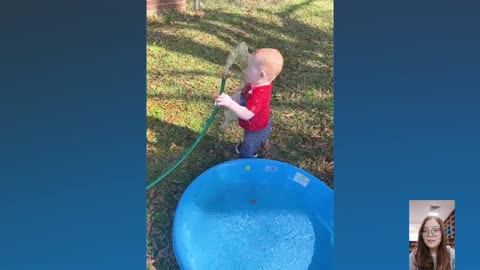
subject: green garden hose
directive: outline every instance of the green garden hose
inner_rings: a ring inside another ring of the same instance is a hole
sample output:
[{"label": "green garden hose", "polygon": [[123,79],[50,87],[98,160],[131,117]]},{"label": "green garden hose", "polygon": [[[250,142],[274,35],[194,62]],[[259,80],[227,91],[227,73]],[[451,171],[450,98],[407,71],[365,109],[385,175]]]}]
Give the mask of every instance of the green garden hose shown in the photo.
[{"label": "green garden hose", "polygon": [[[205,135],[213,121],[219,109],[217,105],[216,104],[212,112],[212,113],[207,121],[205,126],[201,133],[199,135],[196,140],[183,156],[172,166],[164,173],[147,185],[147,191],[158,183],[177,168],[190,154],[197,145],[202,139]],[[222,79],[220,93],[221,95],[224,91],[226,80],[226,76],[223,76]]]}]

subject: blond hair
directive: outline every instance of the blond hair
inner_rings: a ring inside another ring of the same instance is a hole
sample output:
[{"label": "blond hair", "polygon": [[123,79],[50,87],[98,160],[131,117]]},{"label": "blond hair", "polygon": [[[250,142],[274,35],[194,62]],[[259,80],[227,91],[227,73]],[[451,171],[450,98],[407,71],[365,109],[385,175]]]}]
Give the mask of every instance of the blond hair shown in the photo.
[{"label": "blond hair", "polygon": [[279,75],[282,70],[283,66],[283,58],[281,54],[277,49],[267,48],[263,48],[257,50],[252,54],[262,70],[266,73],[268,80],[272,81]]}]

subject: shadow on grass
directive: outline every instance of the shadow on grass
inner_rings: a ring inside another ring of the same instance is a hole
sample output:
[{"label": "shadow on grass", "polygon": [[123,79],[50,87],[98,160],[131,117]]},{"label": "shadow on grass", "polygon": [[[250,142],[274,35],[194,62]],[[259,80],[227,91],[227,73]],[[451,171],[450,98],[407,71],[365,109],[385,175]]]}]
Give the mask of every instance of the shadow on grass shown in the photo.
[{"label": "shadow on grass", "polygon": [[285,86],[275,91],[285,91],[298,89],[313,88],[321,89],[333,92],[333,33],[323,31],[299,21],[290,15],[298,9],[306,6],[312,2],[311,0],[292,6],[282,12],[276,13],[266,10],[257,11],[272,16],[277,23],[266,23],[247,12],[241,14],[225,12],[220,9],[207,10],[205,16],[201,20],[186,14],[179,14],[169,15],[173,18],[162,24],[158,21],[150,20],[148,24],[147,37],[147,44],[160,46],[168,50],[197,57],[218,65],[223,66],[229,51],[217,47],[201,44],[190,37],[176,35],[174,31],[182,29],[189,29],[205,33],[233,46],[236,41],[245,41],[252,50],[265,47],[274,47],[281,51],[285,59],[285,69],[274,84]]},{"label": "shadow on grass", "polygon": [[[178,168],[148,191],[147,212],[151,214],[147,219],[147,233],[148,245],[154,259],[157,269],[178,269],[173,252],[171,237],[174,213],[179,200],[181,196],[191,182],[203,172],[209,168],[228,160],[235,159],[236,155],[233,150],[234,144],[222,142],[217,138],[207,134],[192,152]],[[148,183],[153,181],[178,161],[200,134],[187,128],[177,126],[157,119],[153,117],[147,117],[147,125],[152,135],[148,144],[147,155]]]}]

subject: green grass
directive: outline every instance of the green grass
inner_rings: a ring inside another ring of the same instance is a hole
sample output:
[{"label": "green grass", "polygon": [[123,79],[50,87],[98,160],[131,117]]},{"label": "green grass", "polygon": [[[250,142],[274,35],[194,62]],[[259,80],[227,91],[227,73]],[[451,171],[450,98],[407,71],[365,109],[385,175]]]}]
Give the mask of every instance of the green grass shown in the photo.
[{"label": "green grass", "polygon": [[[241,1],[237,0],[221,1],[201,1],[205,15],[200,18],[193,15],[193,1],[189,1],[188,11],[184,14],[173,13],[147,18],[147,180],[152,181],[175,163],[192,144],[202,130],[213,108],[213,98],[219,92],[224,63],[235,41],[245,41],[251,50],[264,47],[275,47],[281,51],[285,59],[284,71],[276,80],[271,103],[273,130],[265,157],[290,163],[308,171],[322,180],[333,188],[333,0],[304,1],[254,0]],[[223,111],[221,110],[204,138],[188,158],[170,175],[148,192],[147,243],[149,252],[154,259],[157,270],[178,269],[173,254],[171,235],[173,216],[178,201],[186,187],[201,173],[214,165],[236,158],[232,147],[242,139],[242,130],[233,126],[228,130],[222,130]],[[241,82],[235,74],[227,80],[226,93],[231,94],[238,90]]]}]

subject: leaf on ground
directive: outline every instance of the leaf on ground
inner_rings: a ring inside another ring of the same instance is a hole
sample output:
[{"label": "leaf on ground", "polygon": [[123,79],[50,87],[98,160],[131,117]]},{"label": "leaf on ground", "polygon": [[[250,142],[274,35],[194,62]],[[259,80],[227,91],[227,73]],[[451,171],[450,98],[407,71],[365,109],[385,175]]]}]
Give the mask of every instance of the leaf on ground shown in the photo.
[{"label": "leaf on ground", "polygon": [[175,151],[179,149],[179,148],[175,143],[171,143],[170,148],[170,150]]}]

